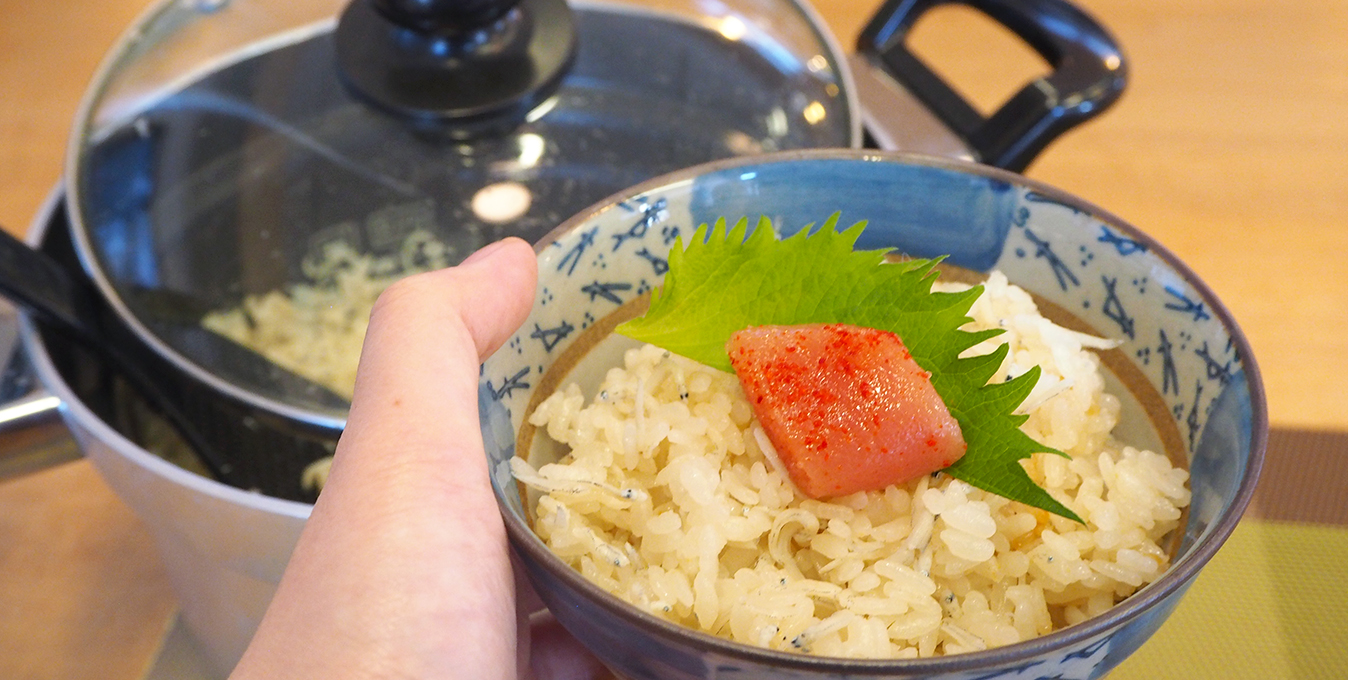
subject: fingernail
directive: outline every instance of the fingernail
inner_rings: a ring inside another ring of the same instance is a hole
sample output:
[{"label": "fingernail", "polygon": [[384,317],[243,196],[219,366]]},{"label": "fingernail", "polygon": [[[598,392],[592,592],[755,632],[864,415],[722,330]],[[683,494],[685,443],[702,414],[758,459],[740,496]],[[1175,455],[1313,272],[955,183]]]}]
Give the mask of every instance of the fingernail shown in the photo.
[{"label": "fingernail", "polygon": [[501,249],[506,241],[500,240],[489,244],[476,251],[462,261],[461,265],[469,265],[490,259],[492,255]]}]

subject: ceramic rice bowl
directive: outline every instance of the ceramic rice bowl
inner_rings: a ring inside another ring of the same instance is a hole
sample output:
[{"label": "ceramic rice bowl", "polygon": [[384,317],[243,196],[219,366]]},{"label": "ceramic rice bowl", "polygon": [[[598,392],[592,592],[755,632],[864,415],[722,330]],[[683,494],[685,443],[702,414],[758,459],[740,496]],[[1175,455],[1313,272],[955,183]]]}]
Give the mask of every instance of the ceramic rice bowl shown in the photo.
[{"label": "ceramic rice bowl", "polygon": [[[1253,491],[1268,434],[1264,393],[1249,345],[1228,312],[1192,271],[1147,235],[1079,199],[1011,173],[966,163],[873,152],[821,151],[758,157],[704,165],[647,182],[566,222],[538,246],[540,281],[534,311],[515,336],[482,367],[479,395],[482,426],[497,496],[510,537],[534,585],[557,619],[621,677],[636,680],[759,678],[1099,678],[1116,666],[1160,627],[1195,577],[1233,530]],[[647,614],[595,586],[552,553],[532,530],[529,496],[509,471],[527,409],[557,382],[548,372],[555,362],[572,362],[571,376],[601,373],[603,359],[575,361],[577,353],[604,354],[593,329],[610,327],[615,309],[660,285],[674,240],[715,219],[768,216],[784,235],[823,220],[841,210],[840,226],[868,220],[858,248],[891,248],[916,257],[948,256],[947,263],[976,273],[999,269],[1018,285],[1099,335],[1123,341],[1104,362],[1128,395],[1116,436],[1161,450],[1189,467],[1192,501],[1174,539],[1175,550],[1169,571],[1102,615],[1028,641],[971,653],[910,660],[855,660],[809,656],[752,647],[688,629]]]}]

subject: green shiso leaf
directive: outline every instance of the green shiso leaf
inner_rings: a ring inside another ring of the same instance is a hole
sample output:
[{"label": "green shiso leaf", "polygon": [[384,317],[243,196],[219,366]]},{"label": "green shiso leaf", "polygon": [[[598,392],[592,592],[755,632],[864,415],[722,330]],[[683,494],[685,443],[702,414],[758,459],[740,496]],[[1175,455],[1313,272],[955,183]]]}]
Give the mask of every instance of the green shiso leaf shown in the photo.
[{"label": "green shiso leaf", "polygon": [[932,374],[932,384],[960,425],[968,450],[946,473],[976,487],[1079,522],[1083,521],[1032,481],[1018,461],[1038,452],[1062,453],[1036,442],[1018,428],[1028,416],[1014,414],[1039,379],[1038,367],[1004,383],[988,384],[1009,350],[1005,344],[990,354],[960,359],[961,352],[1002,332],[997,329],[974,332],[961,330],[982,286],[956,293],[932,292],[938,260],[885,261],[886,250],[854,250],[854,244],[867,223],[861,222],[839,232],[836,212],[817,230],[811,225],[782,240],[765,217],[751,231],[745,218],[728,228],[725,219],[697,228],[685,250],[681,238],[672,248],[663,285],[654,292],[648,313],[618,326],[617,333],[647,342],[727,372],[733,371],[725,347],[732,333],[751,326],[840,323],[891,331],[901,338],[920,367]]}]

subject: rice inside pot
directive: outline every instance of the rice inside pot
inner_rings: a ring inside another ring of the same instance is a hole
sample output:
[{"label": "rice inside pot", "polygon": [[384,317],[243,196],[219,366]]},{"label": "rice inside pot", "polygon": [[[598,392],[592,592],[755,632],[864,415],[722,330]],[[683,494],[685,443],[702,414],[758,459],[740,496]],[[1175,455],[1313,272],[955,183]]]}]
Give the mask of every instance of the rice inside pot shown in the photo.
[{"label": "rice inside pot", "polygon": [[326,387],[348,399],[352,396],[361,349],[373,307],[380,293],[397,280],[416,273],[447,267],[452,263],[453,250],[428,231],[415,231],[405,238],[396,252],[380,255],[362,253],[344,240],[326,243],[316,255],[305,260],[302,267],[305,280],[281,289],[245,297],[238,306],[213,312],[202,318],[201,326],[256,351],[273,362]]},{"label": "rice inside pot", "polygon": [[[1032,478],[1088,522],[1085,526],[986,492],[940,473],[905,484],[822,502],[799,495],[783,472],[735,377],[650,346],[628,351],[622,367],[611,369],[590,404],[574,383],[545,399],[528,419],[572,452],[561,461],[535,469],[518,457],[511,462],[517,479],[539,492],[534,529],[558,556],[607,591],[657,616],[732,640],[782,650],[838,657],[913,658],[980,650],[1032,638],[1102,613],[1165,571],[1170,559],[1161,543],[1177,526],[1189,499],[1188,473],[1161,454],[1130,447],[1110,437],[1119,417],[1120,400],[1106,393],[1099,360],[1088,348],[1110,348],[1113,343],[1058,327],[1039,314],[1029,294],[994,272],[971,312],[971,329],[1002,327],[1006,332],[969,352],[987,352],[1006,341],[1012,348],[995,381],[1040,365],[1043,376],[1022,407],[1027,435],[1071,455],[1071,459],[1040,453],[1025,464]],[[961,284],[937,284],[948,291]]]}]

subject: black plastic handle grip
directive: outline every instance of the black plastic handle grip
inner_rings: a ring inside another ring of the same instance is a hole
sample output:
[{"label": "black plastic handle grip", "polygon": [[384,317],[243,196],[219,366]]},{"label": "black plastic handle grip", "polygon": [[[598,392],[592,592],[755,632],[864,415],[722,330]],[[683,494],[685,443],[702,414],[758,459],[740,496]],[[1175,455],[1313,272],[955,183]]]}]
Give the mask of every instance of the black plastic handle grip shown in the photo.
[{"label": "black plastic handle grip", "polygon": [[[237,457],[261,455],[258,451],[223,449],[218,437],[206,436],[206,426],[219,422],[226,396],[177,367],[148,344],[115,313],[83,273],[70,268],[45,251],[33,249],[0,228],[0,296],[6,297],[64,336],[100,354],[114,366],[178,432],[216,478],[227,484],[248,490],[258,485],[232,462]],[[344,399],[323,387],[278,366],[253,351],[193,324],[185,329],[206,350],[220,358],[216,367],[227,367],[238,375],[252,376],[249,385],[261,385],[275,394],[305,394],[328,403],[346,404]],[[76,258],[72,250],[65,259]],[[269,449],[267,455],[282,455]]]},{"label": "black plastic handle grip", "polygon": [[0,294],[54,327],[66,336],[100,353],[118,367],[174,426],[214,474],[223,481],[237,484],[230,465],[199,432],[177,405],[176,400],[164,389],[166,369],[159,358],[124,326],[117,322],[113,314],[103,303],[92,283],[45,253],[31,248],[0,228]]},{"label": "black plastic handle grip", "polygon": [[69,272],[65,267],[45,254],[31,248],[5,230],[0,229],[0,294],[48,322],[58,325],[65,331],[92,342],[103,342],[96,290],[93,285]]},{"label": "black plastic handle grip", "polygon": [[[1112,36],[1089,15],[1064,0],[887,0],[858,38],[857,52],[871,57],[924,104],[970,147],[980,162],[1015,171],[1023,171],[1047,144],[1070,128],[1102,112],[1120,96],[1126,83],[1127,68],[1123,53]],[[905,46],[905,40],[918,18],[932,7],[957,3],[976,9],[1020,37],[1053,67],[1053,72],[1028,84],[986,119]]]}]

